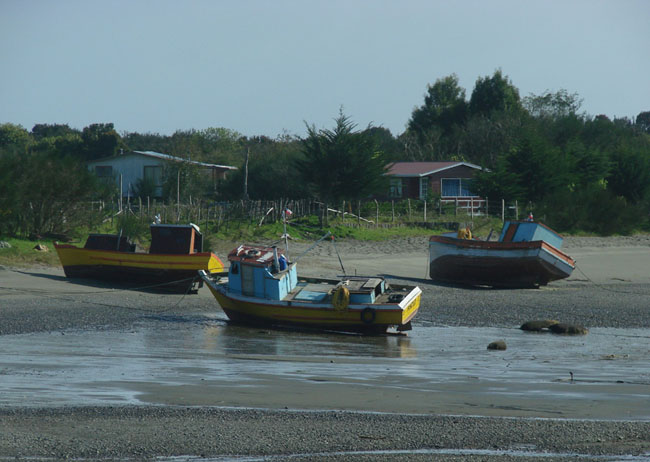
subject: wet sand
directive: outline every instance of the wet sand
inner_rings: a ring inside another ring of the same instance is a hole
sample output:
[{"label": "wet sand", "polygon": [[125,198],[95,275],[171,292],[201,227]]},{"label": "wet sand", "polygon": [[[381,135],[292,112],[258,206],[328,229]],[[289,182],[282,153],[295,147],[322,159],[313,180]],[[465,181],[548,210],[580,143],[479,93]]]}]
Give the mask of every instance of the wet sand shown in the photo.
[{"label": "wet sand", "polygon": [[[0,409],[0,457],[124,457],[187,455],[211,457],[226,455],[304,454],[290,460],[471,460],[527,460],[540,451],[550,451],[557,460],[576,460],[576,453],[587,459],[598,454],[650,454],[650,424],[643,410],[630,421],[629,406],[606,398],[620,393],[637,395],[642,408],[650,402],[649,384],[609,383],[602,402],[556,400],[542,392],[535,403],[508,398],[501,401],[482,398],[480,385],[463,384],[460,388],[439,389],[431,397],[417,393],[395,399],[354,387],[346,394],[339,387],[321,383],[315,388],[279,379],[266,385],[264,396],[233,387],[198,387],[177,391],[153,386],[148,392],[155,407],[139,406],[111,407],[9,406]],[[650,328],[650,237],[638,236],[631,238],[569,238],[563,249],[577,260],[578,268],[570,278],[537,290],[500,290],[470,289],[439,285],[426,278],[426,239],[417,238],[378,243],[340,242],[335,245],[348,273],[380,274],[416,283],[424,289],[422,308],[414,327],[453,326],[515,328],[526,320],[551,318],[595,328]],[[201,316],[215,311],[215,303],[205,289],[187,297],[143,292],[107,290],[105,286],[66,280],[60,269],[32,268],[25,270],[0,269],[0,335],[86,330],[139,329],[149,316]],[[301,274],[329,276],[342,272],[333,245],[323,243],[300,260]],[[291,257],[297,258],[308,246],[290,242]],[[366,451],[404,450],[404,453],[340,453],[353,450]],[[255,407],[268,410],[231,410],[213,406]],[[234,433],[245,421],[248,431]],[[454,432],[449,431],[450,420],[455,423]]]}]

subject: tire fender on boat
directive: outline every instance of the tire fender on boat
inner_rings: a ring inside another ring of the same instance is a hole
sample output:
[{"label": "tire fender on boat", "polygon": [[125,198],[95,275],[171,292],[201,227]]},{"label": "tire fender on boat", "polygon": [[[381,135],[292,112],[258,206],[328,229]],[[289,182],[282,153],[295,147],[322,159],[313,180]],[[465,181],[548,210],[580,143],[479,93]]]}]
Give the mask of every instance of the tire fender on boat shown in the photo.
[{"label": "tire fender on boat", "polygon": [[332,296],[332,304],[335,310],[341,311],[347,308],[349,303],[350,295],[349,291],[346,287],[342,286],[335,290]]},{"label": "tire fender on boat", "polygon": [[374,321],[376,317],[376,310],[372,308],[368,307],[366,307],[361,311],[360,316],[361,321],[365,324],[372,324]]}]

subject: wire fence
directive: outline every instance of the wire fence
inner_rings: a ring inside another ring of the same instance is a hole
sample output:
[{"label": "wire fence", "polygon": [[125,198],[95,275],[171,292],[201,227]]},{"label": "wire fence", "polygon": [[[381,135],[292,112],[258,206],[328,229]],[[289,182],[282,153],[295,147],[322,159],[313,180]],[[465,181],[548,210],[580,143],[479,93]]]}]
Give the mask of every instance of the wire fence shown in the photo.
[{"label": "wire fence", "polygon": [[339,204],[326,204],[314,199],[284,199],[269,201],[244,200],[223,202],[213,202],[190,199],[186,202],[165,202],[152,199],[135,199],[122,204],[116,203],[94,202],[90,204],[94,211],[100,211],[113,218],[122,214],[128,214],[139,218],[143,221],[158,219],[164,223],[184,223],[191,222],[216,232],[246,223],[258,226],[282,221],[286,210],[289,221],[295,221],[308,216],[317,216],[322,222],[347,226],[368,227],[418,226],[433,227],[442,223],[470,222],[479,218],[497,218],[502,221],[525,217],[532,208],[531,203],[524,209],[517,201],[491,200],[485,198],[460,197],[456,198],[437,198],[426,200],[409,199],[403,200],[363,200],[343,201]]}]

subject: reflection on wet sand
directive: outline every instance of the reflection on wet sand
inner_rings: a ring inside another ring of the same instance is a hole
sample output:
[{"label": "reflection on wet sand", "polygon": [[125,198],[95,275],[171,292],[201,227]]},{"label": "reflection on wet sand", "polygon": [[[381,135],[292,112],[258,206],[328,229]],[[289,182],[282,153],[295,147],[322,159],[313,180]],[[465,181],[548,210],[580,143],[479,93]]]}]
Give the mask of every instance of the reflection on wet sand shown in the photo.
[{"label": "reflection on wet sand", "polygon": [[[3,348],[0,352],[0,404],[8,405],[165,404],[311,409],[339,409],[392,412],[530,416],[560,416],[574,418],[649,419],[650,403],[638,397],[650,394],[649,338],[643,329],[593,329],[588,336],[573,337],[524,332],[515,328],[417,327],[407,335],[369,336],[256,328],[228,324],[223,318],[200,317],[180,320],[160,317],[155,326],[126,331],[87,331],[3,336]],[[486,346],[495,339],[505,339],[507,351],[487,351]]]},{"label": "reflection on wet sand", "polygon": [[[374,336],[329,332],[309,331],[294,329],[261,329],[227,323],[206,329],[204,333],[207,341],[214,348],[232,356],[268,359],[278,361],[329,361],[329,357],[343,357],[398,358],[415,357],[416,353],[409,337],[402,334]],[[208,341],[207,336],[213,337]]]}]

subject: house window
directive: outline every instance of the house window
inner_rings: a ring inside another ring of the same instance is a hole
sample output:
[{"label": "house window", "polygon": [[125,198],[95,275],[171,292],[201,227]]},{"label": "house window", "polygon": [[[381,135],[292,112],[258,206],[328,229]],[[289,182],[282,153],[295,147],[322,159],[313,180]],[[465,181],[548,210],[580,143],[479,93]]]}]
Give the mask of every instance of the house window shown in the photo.
[{"label": "house window", "polygon": [[460,197],[475,196],[472,190],[473,180],[471,179],[456,179],[446,178],[441,180],[442,186],[442,197]]},{"label": "house window", "polygon": [[144,166],[144,178],[146,181],[150,181],[156,186],[162,186],[162,166]]},{"label": "house window", "polygon": [[461,179],[461,195],[464,196],[476,196],[473,191],[473,180],[471,179]]},{"label": "house window", "polygon": [[112,178],[113,174],[112,170],[112,166],[95,166],[95,173],[97,177],[102,178]]},{"label": "house window", "polygon": [[419,198],[424,201],[427,197],[429,184],[429,178],[427,177],[421,177],[420,180],[420,187]]},{"label": "house window", "polygon": [[400,178],[391,178],[390,181],[390,189],[389,193],[390,197],[396,197],[401,198],[402,196],[402,179]]}]

